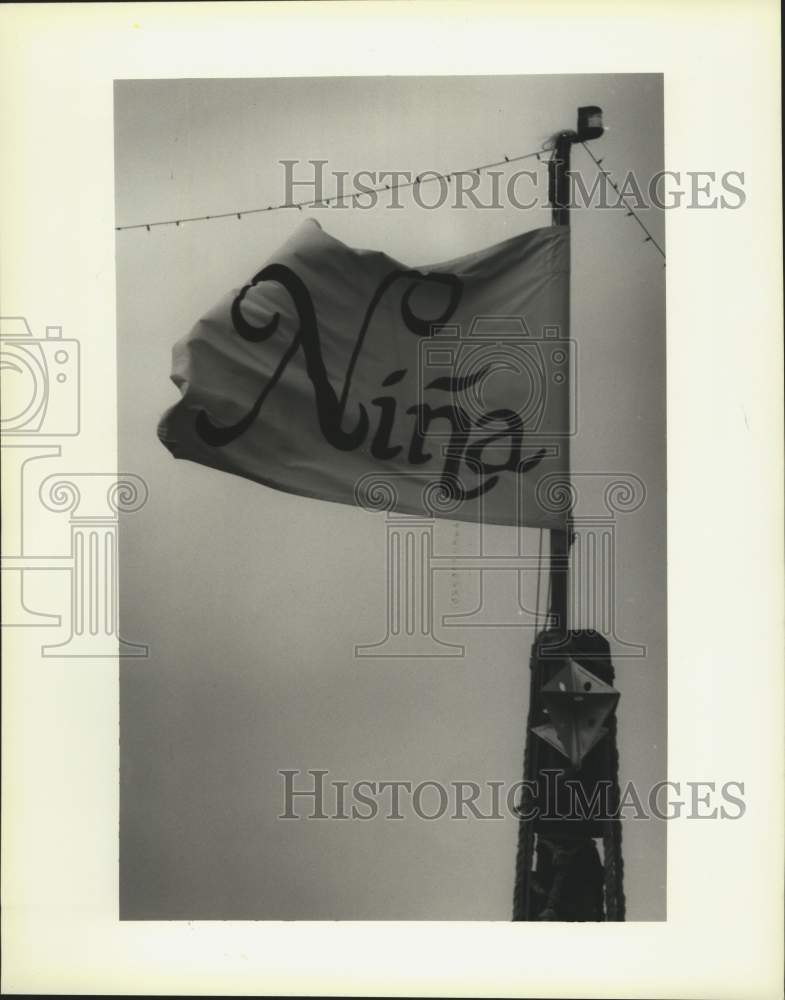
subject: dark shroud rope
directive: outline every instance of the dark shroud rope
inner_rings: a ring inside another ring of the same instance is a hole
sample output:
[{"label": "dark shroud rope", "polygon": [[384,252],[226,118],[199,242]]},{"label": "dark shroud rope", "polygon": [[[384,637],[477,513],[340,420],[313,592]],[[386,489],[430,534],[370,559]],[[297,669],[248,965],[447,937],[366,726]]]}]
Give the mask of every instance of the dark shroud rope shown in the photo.
[{"label": "dark shroud rope", "polygon": [[[534,843],[534,824],[521,819],[519,823],[516,859],[516,871],[513,902],[513,921],[525,921],[530,919],[531,871],[532,867]],[[529,735],[535,723],[536,692],[541,684],[538,650],[540,641],[545,633],[541,632],[535,637],[530,656],[530,682],[529,703],[523,765],[523,777],[525,782],[531,782],[536,774],[536,740],[532,740]],[[521,800],[521,807],[524,814],[533,803],[531,794],[524,785]]]},{"label": "dark shroud rope", "polygon": [[604,823],[603,842],[605,861],[605,905],[607,921],[625,921],[626,903],[623,887],[623,864],[621,819],[618,815],[620,801],[619,772],[619,760],[617,740],[617,721],[615,711],[609,721],[609,732],[607,739],[608,770],[612,783],[609,813],[611,817],[618,817],[609,819]]}]

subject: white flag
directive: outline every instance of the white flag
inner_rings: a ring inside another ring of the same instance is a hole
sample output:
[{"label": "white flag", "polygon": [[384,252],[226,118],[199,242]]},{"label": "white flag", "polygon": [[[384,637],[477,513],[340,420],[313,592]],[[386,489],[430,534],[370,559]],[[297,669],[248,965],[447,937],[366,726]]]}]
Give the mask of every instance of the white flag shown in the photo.
[{"label": "white flag", "polygon": [[445,263],[410,268],[379,252],[353,249],[326,234],[314,220],[307,220],[246,286],[228,293],[174,348],[172,377],[183,397],[159,422],[158,436],[172,454],[295,494],[378,509],[491,523],[564,528],[567,505],[568,444],[571,426],[569,315],[569,233],[566,227],[549,227],[516,236],[497,245]]}]

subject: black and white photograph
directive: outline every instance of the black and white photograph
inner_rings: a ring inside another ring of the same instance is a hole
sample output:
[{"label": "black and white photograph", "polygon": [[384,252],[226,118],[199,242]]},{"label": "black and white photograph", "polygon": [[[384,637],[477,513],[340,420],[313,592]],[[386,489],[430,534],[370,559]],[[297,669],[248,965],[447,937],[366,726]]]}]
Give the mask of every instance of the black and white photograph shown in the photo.
[{"label": "black and white photograph", "polygon": [[0,345],[3,489],[3,992],[12,995],[418,996],[782,998],[783,475],[778,11],[773,3],[592,3],[365,2],[10,4],[0,13],[0,107],[9,154],[0,165]]},{"label": "black and white photograph", "polygon": [[119,81],[115,88],[117,227],[119,462],[143,478],[150,496],[143,508],[120,518],[120,636],[147,646],[121,663],[120,907],[126,919],[473,920],[665,920],[667,778],[665,278],[662,79],[661,75]]}]

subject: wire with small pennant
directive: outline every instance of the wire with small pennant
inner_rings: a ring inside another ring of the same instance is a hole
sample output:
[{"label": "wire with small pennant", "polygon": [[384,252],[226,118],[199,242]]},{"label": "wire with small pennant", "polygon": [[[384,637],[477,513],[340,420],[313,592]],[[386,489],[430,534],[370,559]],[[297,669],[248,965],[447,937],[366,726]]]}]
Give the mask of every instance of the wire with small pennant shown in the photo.
[{"label": "wire with small pennant", "polygon": [[415,176],[414,180],[384,184],[374,187],[363,186],[363,190],[331,195],[330,197],[286,202],[242,210],[119,226],[114,227],[116,231],[123,231],[144,229],[149,232],[153,227],[178,226],[188,223],[202,222],[236,217],[239,221],[245,216],[286,210],[323,207],[361,197],[404,189],[438,181],[451,181],[459,175],[479,174],[483,171],[534,158],[541,162],[548,151],[545,146],[533,151],[514,156],[504,155],[502,160],[481,164],[473,168],[456,170],[445,173],[430,171]]},{"label": "wire with small pennant", "polygon": [[[539,149],[514,156],[503,155],[503,159],[445,173],[430,171],[426,174],[418,175],[412,180],[380,185],[376,187],[365,187],[360,191],[354,190],[324,198],[292,201],[235,211],[140,223],[115,227],[115,231],[144,230],[149,232],[155,227],[179,227],[184,224],[234,218],[240,220],[245,216],[288,210],[299,210],[326,207],[352,200],[356,206],[356,198],[405,189],[438,181],[451,181],[459,175],[479,175],[484,171],[534,158],[540,163],[546,154],[552,151],[553,146],[546,142]],[[645,234],[644,243],[651,243],[666,262],[665,252],[638,214],[629,203],[610,173],[602,167],[603,159],[596,157],[583,140],[581,144],[602,175],[609,183],[618,196],[620,205],[625,209],[625,216],[633,218]]]},{"label": "wire with small pennant", "polygon": [[581,144],[599,170],[600,174],[604,176],[618,196],[620,204],[625,210],[626,217],[633,217],[645,234],[644,243],[651,243],[661,255],[664,263],[666,260],[666,254],[643,221],[628,202],[609,172],[602,167],[603,159],[596,157],[583,140]]}]

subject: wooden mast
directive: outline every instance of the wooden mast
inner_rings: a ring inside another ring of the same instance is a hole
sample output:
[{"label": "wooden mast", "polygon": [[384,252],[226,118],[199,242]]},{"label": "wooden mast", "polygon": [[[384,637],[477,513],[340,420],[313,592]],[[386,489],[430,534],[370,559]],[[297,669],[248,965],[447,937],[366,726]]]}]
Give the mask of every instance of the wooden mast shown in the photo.
[{"label": "wooden mast", "polygon": [[[621,839],[618,821],[568,820],[565,826],[524,816],[520,817],[513,912],[513,921],[624,919],[624,903],[621,882]],[[534,726],[547,716],[541,689],[572,656],[595,658],[602,677],[584,676],[612,685],[613,673],[608,643],[594,632],[589,632],[581,639],[569,629],[569,557],[573,534],[572,507],[566,511],[564,527],[550,531],[550,547],[548,623],[544,631],[538,634],[532,647],[529,709],[525,741],[523,811],[539,804],[541,782],[544,768],[555,765],[554,751],[533,735]],[[572,144],[603,135],[602,109],[592,106],[578,109],[578,131],[561,131],[554,137],[549,168],[549,194],[553,225],[569,227],[571,195],[570,158]],[[573,762],[569,773],[589,791],[600,781],[611,777],[614,803],[618,798],[618,763],[614,714],[611,719],[605,750],[586,770]],[[535,837],[537,833],[538,873],[541,848],[545,853],[543,876],[552,880],[546,892],[542,884],[534,885]],[[605,866],[601,864],[593,839],[602,835],[606,849]],[[569,908],[564,907],[564,896],[571,898]],[[565,458],[569,477],[569,450]],[[535,888],[541,899],[534,904]],[[570,448],[566,436],[561,447]]]},{"label": "wooden mast", "polygon": [[[562,639],[566,639],[569,627],[568,612],[569,553],[572,530],[571,515],[568,511],[565,529],[553,529],[550,533],[550,592],[549,617],[553,627],[557,629]],[[571,181],[569,175],[571,146],[578,138],[578,133],[573,131],[562,131],[556,135],[553,155],[548,165],[549,173],[549,198],[552,208],[552,225],[570,226],[570,209]],[[560,446],[569,449],[569,440],[566,436]],[[569,477],[569,450],[566,457]]]}]

